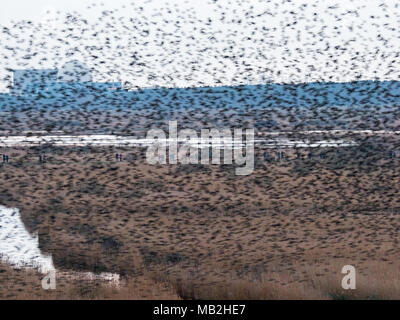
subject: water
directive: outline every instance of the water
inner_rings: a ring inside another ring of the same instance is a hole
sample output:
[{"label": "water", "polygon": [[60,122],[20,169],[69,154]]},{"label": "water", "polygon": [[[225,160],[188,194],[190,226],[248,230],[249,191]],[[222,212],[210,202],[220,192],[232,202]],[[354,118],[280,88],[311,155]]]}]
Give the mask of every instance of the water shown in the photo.
[{"label": "water", "polygon": [[30,234],[26,229],[21,219],[19,210],[15,208],[7,208],[3,206],[0,206],[0,252],[1,260],[8,263],[13,266],[20,267],[27,267],[36,268],[43,273],[47,273],[55,269],[52,258],[53,257],[42,254],[39,248],[39,239],[37,234]]},{"label": "water", "polygon": [[[26,229],[21,219],[19,210],[15,208],[10,208],[0,205],[0,260],[16,268],[36,268],[40,273],[46,274],[52,271],[56,271],[51,255],[44,255],[39,248],[39,239],[37,234],[30,234]],[[91,272],[58,272],[58,274],[71,279],[92,280],[98,280],[108,282],[119,285],[119,274],[105,273],[95,274]]]},{"label": "water", "polygon": [[[139,138],[131,136],[105,135],[46,135],[42,136],[0,136],[0,147],[26,147],[39,146],[45,144],[49,144],[57,146],[112,146],[147,147],[155,143],[155,140],[151,139]],[[285,138],[270,138],[256,137],[252,143],[268,148],[290,148],[299,147],[303,148],[334,147],[348,147],[358,145],[352,140],[339,139],[319,140],[311,140],[307,139],[299,140],[293,140]],[[200,138],[188,140],[182,139],[178,139],[177,143],[185,143],[192,147],[204,148],[209,146],[208,143],[204,143]],[[246,140],[232,140],[232,148],[240,148],[245,146]],[[156,142],[164,146],[176,141],[168,139],[158,139]],[[217,143],[214,147],[224,148],[223,138],[220,143]]]}]

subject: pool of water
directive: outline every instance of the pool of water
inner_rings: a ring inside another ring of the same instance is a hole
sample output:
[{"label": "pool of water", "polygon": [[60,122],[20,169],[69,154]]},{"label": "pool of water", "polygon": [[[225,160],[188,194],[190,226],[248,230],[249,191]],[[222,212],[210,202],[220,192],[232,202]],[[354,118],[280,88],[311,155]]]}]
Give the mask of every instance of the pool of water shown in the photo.
[{"label": "pool of water", "polygon": [[[27,231],[21,219],[20,213],[17,208],[10,208],[0,205],[0,260],[16,268],[34,268],[40,271],[41,273],[46,274],[52,271],[56,272],[51,255],[46,255],[41,252],[39,248],[39,239],[37,234],[32,234]],[[99,274],[95,274],[91,272],[71,272],[57,272],[57,274],[74,279],[99,280],[107,282],[111,282],[118,285],[120,277],[116,274],[104,272]]]},{"label": "pool of water", "polygon": [[[166,146],[175,142],[189,145],[190,147],[205,148],[211,145],[200,138],[187,140],[185,139],[158,139],[157,142],[152,139],[146,139],[129,136],[107,135],[46,135],[42,136],[0,136],[0,147],[26,147],[39,146],[44,144],[48,144],[58,146],[119,146],[142,147],[148,147],[156,143]],[[261,146],[267,148],[292,148],[296,147],[301,148],[336,147],[349,147],[357,145],[356,141],[344,139],[334,139],[314,140],[308,139],[296,140],[285,138],[271,138],[257,137],[252,141],[247,142],[248,143]],[[246,140],[236,139],[231,140],[227,140],[228,145],[231,145],[233,149],[243,147],[246,145]],[[221,139],[220,143],[214,143],[213,147],[221,148],[225,148],[224,139]]]},{"label": "pool of water", "polygon": [[42,254],[39,248],[39,239],[37,234],[30,234],[26,229],[21,219],[19,210],[15,208],[8,208],[0,205],[0,256],[2,261],[17,267],[27,267],[38,268],[41,272],[45,273],[55,269],[53,263],[52,257]]}]

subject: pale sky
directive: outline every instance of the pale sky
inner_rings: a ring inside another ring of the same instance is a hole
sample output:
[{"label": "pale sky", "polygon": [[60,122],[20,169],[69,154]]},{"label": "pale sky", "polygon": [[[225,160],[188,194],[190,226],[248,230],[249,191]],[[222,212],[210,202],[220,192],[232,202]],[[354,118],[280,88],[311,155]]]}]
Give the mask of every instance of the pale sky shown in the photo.
[{"label": "pale sky", "polygon": [[[96,1],[94,7],[91,0],[12,0],[0,12],[0,27],[4,30],[0,34],[0,91],[4,91],[12,79],[10,69],[37,68],[57,68],[67,61],[78,59],[92,69],[94,81],[112,81],[119,80],[129,82],[131,87],[225,85],[264,83],[268,81],[279,82],[346,81],[361,79],[400,80],[400,8],[397,0],[356,0],[352,1],[326,0],[278,0],[264,1],[222,0],[214,1],[192,0],[147,1],[141,0],[110,0]],[[8,27],[9,35],[2,27]],[[29,25],[21,20],[33,22]]]}]

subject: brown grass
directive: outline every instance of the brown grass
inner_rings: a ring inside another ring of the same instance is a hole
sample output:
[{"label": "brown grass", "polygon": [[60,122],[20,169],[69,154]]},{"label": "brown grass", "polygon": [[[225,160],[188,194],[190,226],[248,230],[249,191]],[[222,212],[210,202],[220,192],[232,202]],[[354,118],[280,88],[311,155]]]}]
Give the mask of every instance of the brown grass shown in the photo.
[{"label": "brown grass", "polygon": [[149,299],[172,300],[179,299],[172,287],[165,283],[158,283],[151,279],[145,276],[130,277],[122,280],[118,286],[108,282],[99,280],[93,281],[80,279],[75,272],[65,273],[57,273],[56,290],[44,290],[41,286],[41,281],[43,275],[34,270],[24,269],[14,269],[4,264],[0,264],[0,299],[74,299],[85,299],[99,299],[138,300]]},{"label": "brown grass", "polygon": [[[345,290],[341,288],[341,281],[343,276],[340,272],[341,268],[345,262],[336,261],[335,266],[329,265],[330,271],[323,273],[326,267],[296,268],[295,274],[277,270],[251,276],[240,277],[232,275],[224,277],[208,277],[206,282],[202,282],[182,270],[179,277],[173,276],[165,276],[165,274],[152,271],[140,276],[123,278],[119,286],[103,281],[78,280],[76,273],[57,273],[57,290],[42,290],[40,282],[43,276],[34,270],[20,269],[14,269],[4,264],[0,265],[0,299],[97,299],[140,300],[144,299],[169,300],[173,299],[228,300],[285,300],[368,299],[400,299],[400,273],[395,265],[389,266],[381,262],[371,261],[366,268],[357,269],[356,282],[356,290]],[[303,277],[299,282],[297,276]]]},{"label": "brown grass", "polygon": [[[340,160],[334,158],[316,162],[291,160],[282,162],[258,163],[252,175],[244,177],[235,176],[230,166],[148,166],[139,150],[102,148],[83,150],[49,148],[46,152],[48,163],[39,165],[35,149],[6,150],[11,155],[10,164],[0,167],[0,204],[20,208],[24,222],[30,231],[38,230],[41,250],[52,254],[57,268],[62,271],[104,271],[120,273],[127,281],[127,287],[117,291],[101,289],[101,293],[85,294],[72,285],[65,286],[66,293],[59,292],[60,297],[97,298],[114,296],[144,298],[155,297],[160,290],[155,284],[166,286],[170,289],[165,295],[185,298],[260,299],[399,298],[397,266],[400,260],[400,254],[398,250],[400,173],[399,160],[378,159],[368,163],[368,158]],[[357,267],[357,290],[350,292],[341,290],[341,267],[347,263]],[[28,297],[37,293],[25,289],[34,286],[33,280],[13,283],[4,278],[15,298],[20,288]],[[121,163],[113,161],[115,151],[123,153],[126,160]],[[134,283],[139,283],[137,289],[131,289]],[[10,298],[3,292],[2,298]]]},{"label": "brown grass", "polygon": [[[186,275],[179,278],[164,277],[163,275],[155,276],[156,281],[162,280],[171,283],[180,297],[187,299],[246,300],[320,300],[370,299],[377,300],[400,299],[400,273],[397,266],[375,261],[368,263],[367,268],[356,269],[356,290],[346,290],[341,287],[341,282],[344,275],[339,272],[345,263],[337,261],[332,265],[321,267],[315,267],[311,266],[307,268],[297,267],[294,274],[277,270],[273,272],[264,272],[255,278],[247,277],[241,278],[233,276],[222,281],[218,278],[208,278],[208,283],[202,283]],[[298,281],[299,274],[302,278]]]}]

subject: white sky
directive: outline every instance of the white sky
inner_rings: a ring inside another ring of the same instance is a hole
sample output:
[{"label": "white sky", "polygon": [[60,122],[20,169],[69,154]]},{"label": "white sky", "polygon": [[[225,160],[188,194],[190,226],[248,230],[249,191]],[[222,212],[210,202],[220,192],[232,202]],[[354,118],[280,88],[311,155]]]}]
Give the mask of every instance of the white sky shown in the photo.
[{"label": "white sky", "polygon": [[[400,80],[400,7],[397,0],[356,0],[352,1],[328,0],[276,0],[266,1],[220,0],[216,1],[190,0],[149,1],[139,0],[104,0],[91,7],[93,0],[12,0],[0,12],[0,25],[9,27],[10,34],[0,31],[0,91],[4,91],[11,80],[11,72],[7,69],[20,68],[55,68],[72,59],[83,61],[91,68],[96,81],[122,80],[139,87],[166,86],[228,85],[245,83],[331,81],[348,81],[360,79]],[[67,25],[63,24],[67,13],[78,18]],[[21,20],[31,20],[33,25],[21,24]],[[103,15],[106,9],[114,12]],[[80,18],[87,20],[87,24],[80,22]]]}]

